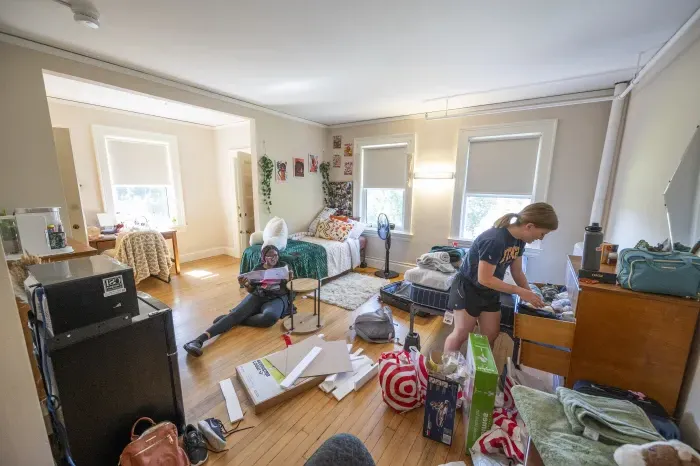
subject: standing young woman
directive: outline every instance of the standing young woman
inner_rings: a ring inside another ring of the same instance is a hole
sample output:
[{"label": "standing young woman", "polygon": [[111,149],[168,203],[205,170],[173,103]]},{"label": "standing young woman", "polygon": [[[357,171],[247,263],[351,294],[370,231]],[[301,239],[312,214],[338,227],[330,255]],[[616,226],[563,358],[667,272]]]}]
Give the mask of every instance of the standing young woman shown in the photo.
[{"label": "standing young woman", "polygon": [[[529,289],[529,285],[522,268],[522,257],[526,244],[543,239],[548,232],[558,229],[558,218],[552,206],[546,203],[535,203],[527,206],[519,214],[509,213],[497,220],[494,226],[477,237],[471,246],[450,291],[449,307],[454,313],[454,329],[445,342],[444,351],[458,351],[479,321],[481,333],[486,335],[492,347],[500,331],[500,293],[516,294],[522,299],[537,307],[544,305],[540,297]],[[506,283],[502,280],[508,267],[517,286]]]}]

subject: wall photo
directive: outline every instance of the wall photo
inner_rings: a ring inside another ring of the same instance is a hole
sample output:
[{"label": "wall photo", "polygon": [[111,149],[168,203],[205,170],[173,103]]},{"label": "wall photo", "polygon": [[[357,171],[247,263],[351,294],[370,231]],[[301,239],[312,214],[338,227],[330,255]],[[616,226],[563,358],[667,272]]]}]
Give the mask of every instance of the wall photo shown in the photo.
[{"label": "wall photo", "polygon": [[319,168],[319,157],[316,155],[310,154],[308,155],[309,159],[309,172],[312,173],[317,173]]},{"label": "wall photo", "polygon": [[275,179],[277,183],[286,183],[288,175],[287,172],[288,161],[278,160],[275,163]]},{"label": "wall photo", "polygon": [[305,175],[305,163],[304,158],[294,158],[294,176],[297,177],[304,177]]}]

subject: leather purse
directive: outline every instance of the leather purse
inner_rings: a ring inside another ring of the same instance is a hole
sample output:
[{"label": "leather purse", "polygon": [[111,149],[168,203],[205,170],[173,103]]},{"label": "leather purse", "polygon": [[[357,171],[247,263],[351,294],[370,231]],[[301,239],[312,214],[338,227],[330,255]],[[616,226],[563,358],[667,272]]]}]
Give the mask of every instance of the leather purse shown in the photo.
[{"label": "leather purse", "polygon": [[[177,428],[173,423],[165,421],[157,424],[151,419],[143,416],[135,422],[131,430],[131,441],[120,454],[119,466],[190,466],[188,458],[185,452],[179,445]],[[135,434],[136,426],[143,421],[149,422],[151,426],[139,436]]]}]

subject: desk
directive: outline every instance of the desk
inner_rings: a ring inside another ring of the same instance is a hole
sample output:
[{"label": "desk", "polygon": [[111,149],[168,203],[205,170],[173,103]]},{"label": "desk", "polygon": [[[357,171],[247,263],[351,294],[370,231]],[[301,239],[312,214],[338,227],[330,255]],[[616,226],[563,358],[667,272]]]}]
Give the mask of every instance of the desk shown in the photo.
[{"label": "desk", "polygon": [[[170,239],[172,242],[173,254],[174,256],[173,261],[176,274],[180,274],[180,261],[177,237],[177,233],[176,230],[167,230],[165,231],[160,231],[161,235],[167,240]],[[92,240],[88,243],[100,253],[106,250],[114,249],[116,245],[116,235],[104,235],[95,240]]]}]

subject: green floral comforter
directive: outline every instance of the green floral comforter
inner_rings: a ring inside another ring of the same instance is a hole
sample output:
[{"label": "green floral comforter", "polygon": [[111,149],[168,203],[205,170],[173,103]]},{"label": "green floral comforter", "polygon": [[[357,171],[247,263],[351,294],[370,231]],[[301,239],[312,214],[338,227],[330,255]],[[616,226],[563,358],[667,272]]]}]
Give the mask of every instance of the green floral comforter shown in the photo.
[{"label": "green floral comforter", "polygon": [[[288,240],[286,249],[280,253],[280,260],[287,263],[294,273],[295,278],[309,278],[322,279],[328,277],[327,260],[327,255],[325,249],[319,245],[302,241],[292,240]],[[261,259],[261,245],[254,245],[245,249],[242,256],[240,267],[240,273],[247,273],[260,263]]]}]

